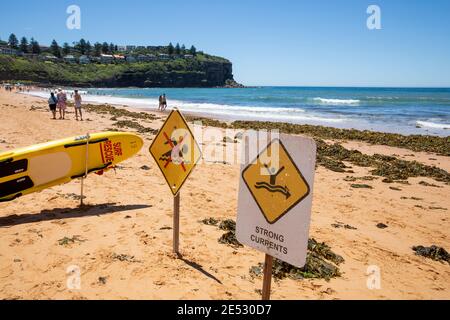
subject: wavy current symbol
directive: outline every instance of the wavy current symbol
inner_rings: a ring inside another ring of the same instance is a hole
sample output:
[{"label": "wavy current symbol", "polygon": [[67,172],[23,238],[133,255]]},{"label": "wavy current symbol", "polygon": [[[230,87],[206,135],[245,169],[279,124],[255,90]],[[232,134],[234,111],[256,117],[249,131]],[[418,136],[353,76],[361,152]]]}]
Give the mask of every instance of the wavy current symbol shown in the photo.
[{"label": "wavy current symbol", "polygon": [[276,173],[275,169],[270,169],[268,165],[264,163],[264,167],[268,170],[270,178],[270,183],[264,182],[258,182],[255,184],[255,188],[260,189],[264,189],[272,193],[280,193],[286,196],[286,199],[290,198],[291,194],[287,186],[276,185],[276,181],[278,176],[285,170],[285,167],[280,168]]},{"label": "wavy current symbol", "polygon": [[258,182],[255,184],[255,188],[260,189],[265,189],[270,192],[273,193],[281,193],[286,196],[286,199],[290,198],[291,196],[290,192],[287,186],[271,185],[265,182]]}]

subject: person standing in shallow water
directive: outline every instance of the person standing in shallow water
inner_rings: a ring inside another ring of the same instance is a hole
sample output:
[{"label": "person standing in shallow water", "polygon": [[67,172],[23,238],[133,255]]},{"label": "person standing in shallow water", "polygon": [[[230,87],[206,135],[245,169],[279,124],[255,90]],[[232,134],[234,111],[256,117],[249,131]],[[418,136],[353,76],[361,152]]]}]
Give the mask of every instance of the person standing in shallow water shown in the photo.
[{"label": "person standing in shallow water", "polygon": [[57,101],[57,106],[59,110],[60,116],[60,121],[61,119],[64,120],[65,118],[65,113],[66,107],[67,97],[66,93],[61,90],[63,89],[59,89],[58,92],[57,97],[58,103]]},{"label": "person standing in shallow water", "polygon": [[75,89],[74,93],[74,97],[75,111],[76,119],[78,122],[78,115],[80,116],[80,120],[83,121],[82,111],[81,108],[82,98],[77,89],[76,91]]}]

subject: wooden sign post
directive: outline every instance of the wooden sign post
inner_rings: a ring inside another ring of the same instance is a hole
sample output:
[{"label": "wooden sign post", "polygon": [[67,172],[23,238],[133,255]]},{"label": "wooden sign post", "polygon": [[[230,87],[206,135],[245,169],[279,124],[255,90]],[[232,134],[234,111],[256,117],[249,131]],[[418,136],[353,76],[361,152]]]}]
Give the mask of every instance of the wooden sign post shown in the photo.
[{"label": "wooden sign post", "polygon": [[265,257],[263,281],[262,296],[262,300],[266,301],[270,300],[271,288],[272,275],[273,261],[273,257],[267,254],[266,253]]},{"label": "wooden sign post", "polygon": [[179,229],[180,215],[180,193],[178,193],[174,198],[174,206],[173,227],[173,250],[174,254],[179,255],[179,233],[180,227]]},{"label": "wooden sign post", "polygon": [[263,145],[258,141],[251,141],[251,137],[244,137],[244,147],[242,159],[248,159],[250,148],[255,147],[258,155],[257,159],[242,165],[241,172],[236,235],[239,242],[249,246],[265,253],[264,273],[262,299],[270,300],[273,259],[276,258],[298,267],[303,267],[306,262],[307,249],[312,202],[312,191],[314,179],[316,155],[316,146],[313,139],[297,136],[279,135],[281,137],[271,140],[269,144]]},{"label": "wooden sign post", "polygon": [[160,169],[171,191],[174,198],[173,233],[173,251],[178,257],[180,254],[179,250],[180,198],[180,190],[200,159],[201,159],[201,151],[199,146],[195,139],[193,134],[181,113],[176,108],[170,114],[152,143],[149,151]]}]

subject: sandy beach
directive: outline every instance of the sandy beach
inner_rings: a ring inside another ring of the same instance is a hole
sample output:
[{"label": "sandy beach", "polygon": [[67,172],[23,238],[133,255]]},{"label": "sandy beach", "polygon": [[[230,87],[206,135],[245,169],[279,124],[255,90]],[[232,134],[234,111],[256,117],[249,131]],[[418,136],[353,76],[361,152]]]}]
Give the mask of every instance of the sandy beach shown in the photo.
[{"label": "sandy beach", "polygon": [[[0,205],[0,299],[260,299],[261,277],[253,277],[249,270],[265,260],[263,254],[246,247],[237,248],[217,242],[225,231],[202,223],[202,219],[236,220],[236,215],[240,167],[236,164],[201,163],[195,170],[181,192],[181,225],[180,244],[182,259],[176,259],[172,254],[172,197],[162,175],[148,152],[155,130],[159,129],[167,115],[153,112],[155,119],[137,119],[85,110],[84,122],[76,122],[72,107],[65,121],[52,120],[45,99],[0,90],[0,152],[52,140],[114,129],[133,132],[133,128],[118,128],[114,123],[130,120],[150,130],[141,134],[145,141],[145,146],[138,155],[102,176],[90,175],[85,184],[87,208],[78,209],[79,181],[55,187]],[[316,172],[310,237],[325,243],[346,261],[338,266],[343,276],[331,279],[275,280],[273,286],[272,299],[450,299],[450,264],[415,255],[411,247],[436,245],[450,250],[450,185],[429,177],[410,177],[407,183],[383,183],[383,178],[371,175],[372,167],[362,167],[346,162],[353,172],[336,172],[319,165]],[[335,141],[326,138],[327,143],[339,142],[347,149],[359,151],[367,155],[379,154],[416,162],[450,171],[450,158],[444,155],[389,146],[371,144],[361,141]],[[81,290],[69,290],[65,284],[70,276],[67,272],[70,266],[78,266],[81,274]],[[381,289],[370,290],[367,285],[369,266],[378,266],[381,273]],[[374,180],[359,180],[370,175]],[[365,188],[351,187],[361,183]],[[384,224],[386,228],[378,228],[377,224]]]}]

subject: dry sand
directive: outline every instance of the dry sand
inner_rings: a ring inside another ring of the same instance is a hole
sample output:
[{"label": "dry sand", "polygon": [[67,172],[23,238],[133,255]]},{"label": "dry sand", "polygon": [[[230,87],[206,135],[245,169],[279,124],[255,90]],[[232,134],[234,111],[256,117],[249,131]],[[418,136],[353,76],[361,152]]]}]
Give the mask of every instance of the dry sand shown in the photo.
[{"label": "dry sand", "polygon": [[[85,184],[88,208],[83,210],[77,208],[79,202],[67,195],[79,192],[79,180],[0,205],[0,298],[5,299],[260,299],[261,279],[250,277],[249,268],[263,261],[263,254],[249,248],[235,249],[217,242],[223,232],[214,227],[203,225],[199,221],[208,217],[236,219],[239,165],[200,164],[182,190],[181,219],[181,244],[182,259],[176,259],[171,255],[172,237],[172,198],[163,177],[148,152],[152,135],[143,135],[146,143],[139,155],[122,164],[116,171],[109,171],[104,176],[90,175]],[[330,245],[334,251],[344,257],[345,263],[341,265],[342,277],[330,280],[274,281],[272,299],[450,299],[450,265],[414,255],[411,247],[415,245],[439,245],[449,250],[450,186],[426,178],[410,179],[411,185],[393,184],[402,190],[394,191],[380,179],[368,182],[374,189],[351,189],[351,183],[343,180],[348,174],[334,173],[319,166],[316,174],[311,231],[311,236]],[[45,100],[0,90],[0,151],[8,150],[51,140],[112,128],[111,116],[91,113],[84,116],[92,121],[76,122],[72,112],[65,121],[52,121]],[[370,153],[396,154],[407,159],[435,165],[450,171],[450,158],[382,146],[371,146],[358,142],[347,142],[346,146]],[[372,265],[379,266],[381,273],[381,290],[370,290],[367,286],[367,268]],[[81,272],[81,290],[67,290],[67,267],[78,266]],[[75,236],[82,240],[68,245],[60,245],[58,240]],[[356,177],[368,175],[369,168],[354,167]],[[337,221],[358,228],[354,230],[331,227]],[[422,180],[441,186],[436,188],[419,185]],[[161,119],[144,125],[160,128]],[[388,225],[387,229],[376,228],[378,222]],[[127,255],[128,259],[114,259],[115,255]],[[430,206],[448,209],[429,210]],[[150,166],[150,170],[141,170],[144,165]],[[402,199],[416,197],[424,200]]]}]

